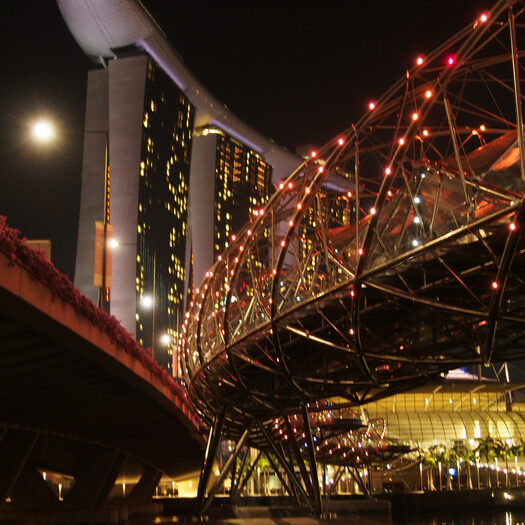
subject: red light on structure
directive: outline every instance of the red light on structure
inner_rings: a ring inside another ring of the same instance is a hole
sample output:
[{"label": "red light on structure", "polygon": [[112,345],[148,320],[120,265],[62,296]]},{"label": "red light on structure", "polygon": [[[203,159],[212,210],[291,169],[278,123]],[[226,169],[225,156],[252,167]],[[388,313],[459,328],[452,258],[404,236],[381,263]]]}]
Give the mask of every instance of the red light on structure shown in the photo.
[{"label": "red light on structure", "polygon": [[405,144],[405,140],[402,136],[399,140],[399,145],[401,145],[401,146]]},{"label": "red light on structure", "polygon": [[416,60],[416,64],[418,65],[422,65],[424,62],[424,58],[422,56],[418,56]]},{"label": "red light on structure", "polygon": [[236,236],[234,233],[231,237],[231,238],[234,242],[236,240]]},{"label": "red light on structure", "polygon": [[293,220],[290,220],[289,222],[289,226],[292,227],[293,227]]},{"label": "red light on structure", "polygon": [[491,285],[493,289],[497,289],[498,287],[499,286],[497,281],[493,281]]},{"label": "red light on structure", "polygon": [[284,184],[282,183],[279,184],[279,189],[283,189],[284,188]]},{"label": "red light on structure", "polygon": [[454,64],[455,62],[455,58],[453,56],[449,56],[446,61],[446,63],[450,66]]},{"label": "red light on structure", "polygon": [[376,103],[372,101],[370,103],[369,101],[368,107],[370,110],[374,110],[376,106]]},{"label": "red light on structure", "polygon": [[302,204],[300,203],[297,204],[297,209],[301,210],[300,209],[302,208]]},{"label": "red light on structure", "polygon": [[414,112],[411,117],[413,121],[414,121],[418,120],[419,116],[420,115],[416,112]]},{"label": "red light on structure", "polygon": [[351,198],[352,196],[352,192],[350,191],[348,192],[347,193],[347,197]]},{"label": "red light on structure", "polygon": [[509,224],[509,228],[511,231],[515,231],[516,229],[517,228],[515,223],[513,222]]},{"label": "red light on structure", "polygon": [[483,124],[481,124],[479,128],[482,132],[486,131],[486,126]]},{"label": "red light on structure", "polygon": [[310,189],[308,186],[305,190],[305,193],[308,194],[309,194],[311,190]]},{"label": "red light on structure", "polygon": [[390,175],[392,172],[391,167],[387,167],[385,170],[385,175]]},{"label": "red light on structure", "polygon": [[430,98],[432,95],[432,90],[428,89],[430,90],[426,90],[425,95],[426,98]]},{"label": "red light on structure", "polygon": [[426,129],[425,128],[422,132],[423,136],[428,137],[429,135],[429,131]]},{"label": "red light on structure", "polygon": [[288,188],[291,189],[293,188],[293,186],[292,182],[289,182],[288,184]]},{"label": "red light on structure", "polygon": [[324,171],[324,167],[322,166],[320,167],[319,168],[319,173],[323,173]]},{"label": "red light on structure", "polygon": [[391,190],[387,190],[389,191],[387,193],[388,197],[392,197],[393,194]]},{"label": "red light on structure", "polygon": [[313,159],[314,158],[317,156],[317,152],[315,151],[311,151],[310,155]]},{"label": "red light on structure", "polygon": [[341,147],[344,143],[344,139],[343,138],[339,138],[338,141],[338,143]]},{"label": "red light on structure", "polygon": [[355,291],[353,290],[350,291],[350,296],[353,297],[355,296]]},{"label": "red light on structure", "polygon": [[487,22],[488,18],[489,18],[487,13],[482,13],[479,18],[480,22],[483,23]]},{"label": "red light on structure", "polygon": [[359,255],[362,255],[363,253],[363,249],[361,248],[360,247],[358,251]]},{"label": "red light on structure", "polygon": [[281,246],[284,247],[286,246],[286,241],[284,240],[281,241]]}]

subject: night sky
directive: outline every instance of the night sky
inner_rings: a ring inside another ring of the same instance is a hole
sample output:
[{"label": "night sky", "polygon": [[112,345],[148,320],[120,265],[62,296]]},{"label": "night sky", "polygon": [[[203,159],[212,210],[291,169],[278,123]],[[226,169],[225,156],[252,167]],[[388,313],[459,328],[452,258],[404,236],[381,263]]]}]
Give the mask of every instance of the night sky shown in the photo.
[{"label": "night sky", "polygon": [[[448,0],[411,2],[346,0],[318,3],[261,1],[185,2],[181,0],[145,0],[144,4],[158,21],[191,70],[214,95],[251,126],[292,150],[299,145],[310,143],[322,144],[361,116],[369,99],[378,97],[411,65],[418,54],[428,52],[477,16],[491,2]],[[0,90],[0,214],[7,215],[9,224],[29,238],[51,238],[54,264],[73,279],[80,188],[82,137],[86,73],[93,66],[70,35],[54,0],[0,0],[2,79]],[[58,137],[53,145],[37,146],[29,138],[29,125],[39,116],[47,116],[57,124]]]}]

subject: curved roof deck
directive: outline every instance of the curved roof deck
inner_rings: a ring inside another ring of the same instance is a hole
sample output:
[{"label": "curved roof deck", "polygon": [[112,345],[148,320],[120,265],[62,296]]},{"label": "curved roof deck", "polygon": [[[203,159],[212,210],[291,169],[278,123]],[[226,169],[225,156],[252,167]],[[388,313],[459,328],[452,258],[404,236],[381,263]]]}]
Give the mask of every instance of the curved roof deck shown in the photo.
[{"label": "curved roof deck", "polygon": [[188,69],[157,23],[138,0],[57,0],[59,8],[68,27],[77,42],[86,54],[101,63],[116,56],[114,49],[133,46],[144,49],[150,56],[154,58],[175,83],[183,90],[196,109],[195,126],[216,125],[263,156],[273,167],[273,180],[278,181],[288,176],[299,163],[300,159],[295,155],[254,130],[235,116],[203,86]]}]

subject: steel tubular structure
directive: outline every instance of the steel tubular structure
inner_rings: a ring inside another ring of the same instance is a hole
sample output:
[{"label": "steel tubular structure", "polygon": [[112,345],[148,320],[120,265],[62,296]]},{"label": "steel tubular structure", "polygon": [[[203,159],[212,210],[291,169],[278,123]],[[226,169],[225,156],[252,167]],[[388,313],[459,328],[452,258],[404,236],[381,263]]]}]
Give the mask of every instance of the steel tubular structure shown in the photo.
[{"label": "steel tubular structure", "polygon": [[525,265],[524,214],[525,156],[521,115],[525,19],[523,2],[500,1],[486,14],[422,59],[372,105],[363,118],[315,153],[282,183],[265,208],[256,211],[251,223],[231,239],[230,245],[209,271],[187,313],[180,344],[184,376],[190,395],[208,424],[228,406],[223,431],[232,438],[240,437],[253,418],[263,421],[300,412],[304,404],[337,395],[356,405],[401,390],[458,366],[525,357]]}]

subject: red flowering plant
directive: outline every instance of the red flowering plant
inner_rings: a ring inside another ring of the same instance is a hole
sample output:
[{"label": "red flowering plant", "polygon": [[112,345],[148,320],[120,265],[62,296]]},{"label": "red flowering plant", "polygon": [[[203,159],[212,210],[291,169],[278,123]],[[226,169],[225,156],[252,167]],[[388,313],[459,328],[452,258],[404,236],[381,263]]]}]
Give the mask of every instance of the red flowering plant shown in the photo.
[{"label": "red flowering plant", "polygon": [[66,275],[60,273],[41,251],[27,247],[25,238],[20,238],[20,232],[7,225],[5,216],[0,215],[0,249],[12,262],[24,268],[33,278],[46,286],[54,296],[62,299],[68,303],[81,315],[108,335],[113,342],[117,344],[136,359],[149,370],[181,400],[181,406],[186,405],[184,411],[196,427],[200,428],[200,420],[195,414],[184,390],[173,378],[166,369],[162,368],[152,357],[151,350],[142,348],[129,333],[125,330],[117,319],[96,306],[76,289]]}]

